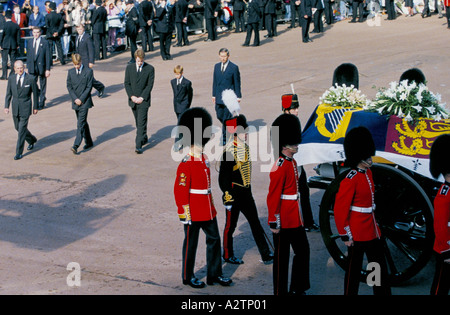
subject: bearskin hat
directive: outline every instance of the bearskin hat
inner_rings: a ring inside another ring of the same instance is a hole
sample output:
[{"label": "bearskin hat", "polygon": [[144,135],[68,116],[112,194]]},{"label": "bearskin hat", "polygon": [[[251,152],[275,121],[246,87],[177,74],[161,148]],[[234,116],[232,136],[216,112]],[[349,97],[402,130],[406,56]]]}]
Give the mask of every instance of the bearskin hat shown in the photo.
[{"label": "bearskin hat", "polygon": [[181,142],[183,146],[189,146],[194,144],[204,146],[210,140],[211,136],[212,117],[206,109],[198,107],[194,107],[185,111],[180,118],[178,124],[179,127],[185,127],[189,130],[190,134],[188,135],[181,130],[180,129],[181,137]]},{"label": "bearskin hat", "polygon": [[364,160],[375,155],[375,145],[372,136],[370,132],[366,127],[360,126],[352,129],[348,132],[344,140],[344,149],[346,157],[346,165],[352,168],[354,168],[358,165],[361,160]]},{"label": "bearskin hat", "polygon": [[450,134],[445,134],[436,138],[432,145],[429,158],[430,160],[430,173],[434,178],[438,178],[440,174],[446,175],[450,173]]},{"label": "bearskin hat", "polygon": [[425,76],[421,70],[417,68],[411,68],[403,73],[400,78],[400,82],[405,81],[403,80],[408,80],[409,83],[412,83],[412,81],[415,81],[417,85],[421,83],[426,84],[426,80]]},{"label": "bearskin hat", "polygon": [[340,86],[344,84],[347,86],[351,86],[352,85],[357,89],[359,89],[359,73],[357,68],[354,64],[348,63],[343,63],[336,68],[333,75],[333,80],[332,84],[334,87],[337,83]]},{"label": "bearskin hat", "polygon": [[297,116],[289,114],[282,114],[278,116],[272,124],[271,133],[271,139],[274,150],[278,150],[278,154],[282,150],[283,146],[300,144],[302,139],[301,128],[301,124]]},{"label": "bearskin hat", "polygon": [[299,103],[297,94],[285,94],[281,96],[282,102],[282,111],[286,110],[295,109],[299,107]]}]

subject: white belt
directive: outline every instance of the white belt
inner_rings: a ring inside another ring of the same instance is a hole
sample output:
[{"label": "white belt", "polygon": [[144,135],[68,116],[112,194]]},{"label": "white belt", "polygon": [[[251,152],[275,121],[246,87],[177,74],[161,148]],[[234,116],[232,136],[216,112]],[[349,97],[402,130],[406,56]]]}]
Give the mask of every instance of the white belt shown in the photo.
[{"label": "white belt", "polygon": [[298,194],[292,195],[286,195],[282,194],[281,197],[281,199],[286,200],[297,200],[298,198]]},{"label": "white belt", "polygon": [[372,213],[373,209],[372,207],[363,207],[351,206],[350,210],[362,213]]},{"label": "white belt", "polygon": [[197,194],[206,195],[211,194],[211,190],[209,189],[190,189],[189,192],[193,194]]}]

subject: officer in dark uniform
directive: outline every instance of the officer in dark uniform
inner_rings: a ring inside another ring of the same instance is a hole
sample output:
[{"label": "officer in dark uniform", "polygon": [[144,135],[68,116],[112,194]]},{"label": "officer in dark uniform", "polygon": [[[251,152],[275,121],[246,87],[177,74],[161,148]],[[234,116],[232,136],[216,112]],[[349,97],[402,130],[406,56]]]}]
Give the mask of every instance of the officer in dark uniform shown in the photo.
[{"label": "officer in dark uniform", "polygon": [[[218,283],[224,286],[228,286],[232,283],[231,279],[222,276],[220,236],[216,216],[217,212],[214,206],[211,191],[211,185],[210,164],[203,150],[204,145],[210,140],[211,135],[212,117],[204,108],[195,107],[186,110],[180,118],[178,125],[179,129],[183,134],[181,140],[182,145],[190,147],[189,153],[178,166],[174,188],[174,195],[180,221],[184,224],[185,239],[183,243],[182,258],[182,276],[183,284],[196,288],[203,288],[206,284],[195,277],[194,272],[195,260],[200,229],[206,234],[207,266],[207,285]],[[201,129],[194,125],[201,122]],[[200,129],[202,133],[195,132]]]},{"label": "officer in dark uniform", "polygon": [[223,257],[226,262],[234,264],[241,264],[245,263],[234,255],[233,242],[233,234],[237,225],[240,212],[242,212],[248,221],[254,238],[263,262],[267,265],[273,261],[273,255],[270,250],[267,242],[265,238],[265,233],[260,222],[255,202],[253,198],[251,187],[251,168],[252,166],[249,147],[247,143],[247,132],[248,124],[245,116],[241,114],[226,121],[227,137],[228,140],[224,149],[220,166],[219,177],[219,184],[223,194],[223,203],[226,209],[226,221],[223,236]]},{"label": "officer in dark uniform", "polygon": [[[298,166],[293,156],[298,150],[298,145],[301,141],[301,132],[300,121],[296,116],[289,114],[282,114],[272,123],[272,143],[274,150],[279,156],[270,173],[270,184],[267,198],[268,214],[268,223],[273,234],[274,248],[273,283],[275,295],[302,294],[310,288],[309,271],[310,249],[305,230],[299,203],[298,184]],[[288,282],[290,255],[291,246],[294,253],[292,262],[290,290],[288,292]]]},{"label": "officer in dark uniform", "polygon": [[433,249],[436,256],[436,265],[435,274],[430,292],[431,295],[448,295],[450,287],[450,134],[445,134],[438,137],[433,144],[430,153],[430,172],[437,180],[441,174],[444,178],[444,182],[441,186],[434,200],[434,225],[435,239]]}]

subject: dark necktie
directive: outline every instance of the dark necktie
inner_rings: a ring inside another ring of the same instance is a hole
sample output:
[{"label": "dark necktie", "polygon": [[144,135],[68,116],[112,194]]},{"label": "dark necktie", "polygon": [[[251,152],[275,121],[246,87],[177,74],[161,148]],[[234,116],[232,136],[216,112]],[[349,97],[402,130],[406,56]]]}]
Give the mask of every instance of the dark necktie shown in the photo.
[{"label": "dark necktie", "polygon": [[22,81],[21,83],[22,76],[19,76],[18,85],[17,83],[18,88],[21,88],[22,86]]},{"label": "dark necktie", "polygon": [[225,65],[223,63],[222,66],[221,71],[223,75],[225,69]]}]

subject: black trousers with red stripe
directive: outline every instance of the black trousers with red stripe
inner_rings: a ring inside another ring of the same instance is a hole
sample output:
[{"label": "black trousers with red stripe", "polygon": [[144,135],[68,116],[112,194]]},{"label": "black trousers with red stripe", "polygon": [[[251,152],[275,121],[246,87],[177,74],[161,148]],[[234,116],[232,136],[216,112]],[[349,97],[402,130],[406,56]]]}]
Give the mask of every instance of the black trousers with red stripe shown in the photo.
[{"label": "black trousers with red stripe", "polygon": [[200,230],[203,230],[206,236],[206,248],[207,270],[207,278],[213,278],[222,275],[220,236],[216,218],[209,221],[199,221],[184,225],[185,238],[183,243],[182,262],[182,280],[190,280],[194,275],[195,261]]},{"label": "black trousers with red stripe", "polygon": [[[309,271],[310,255],[310,247],[304,227],[297,227],[299,228],[280,229],[279,233],[273,233],[274,247],[275,248],[273,270],[273,277],[274,295],[285,295],[289,293],[293,294],[296,293],[298,294],[304,292],[310,288],[310,275]],[[290,289],[288,292],[288,279],[291,246],[294,254],[291,270],[291,276]]]},{"label": "black trousers with red stripe", "polygon": [[443,262],[447,257],[441,254],[436,253],[436,268],[434,277],[430,292],[431,295],[448,295],[450,287],[450,263]]},{"label": "black trousers with red stripe", "polygon": [[228,259],[234,256],[233,239],[233,234],[236,228],[240,212],[242,212],[246,218],[250,226],[252,233],[262,259],[263,260],[268,260],[271,253],[268,244],[264,235],[264,231],[259,219],[256,205],[250,190],[249,192],[239,194],[239,196],[235,196],[235,200],[232,206],[231,210],[226,210],[226,221],[223,236],[223,258]]},{"label": "black trousers with red stripe", "polygon": [[354,241],[353,246],[348,247],[348,255],[349,263],[348,268],[346,271],[344,285],[344,295],[357,295],[359,290],[359,284],[361,280],[361,273],[363,262],[363,257],[365,253],[367,256],[368,262],[377,262],[380,268],[381,285],[374,285],[373,287],[374,295],[391,295],[391,290],[388,282],[387,269],[387,265],[384,253],[384,241],[380,239],[376,239],[369,241]]}]

